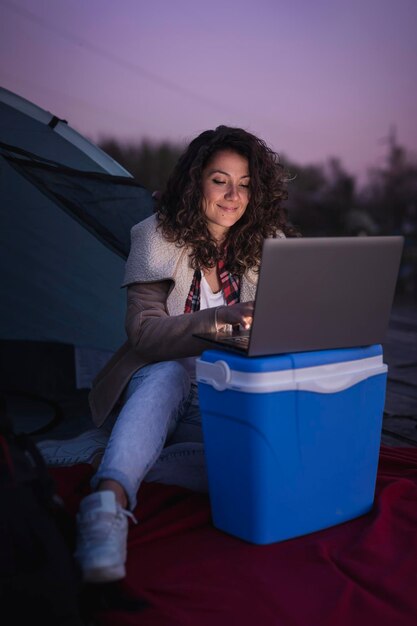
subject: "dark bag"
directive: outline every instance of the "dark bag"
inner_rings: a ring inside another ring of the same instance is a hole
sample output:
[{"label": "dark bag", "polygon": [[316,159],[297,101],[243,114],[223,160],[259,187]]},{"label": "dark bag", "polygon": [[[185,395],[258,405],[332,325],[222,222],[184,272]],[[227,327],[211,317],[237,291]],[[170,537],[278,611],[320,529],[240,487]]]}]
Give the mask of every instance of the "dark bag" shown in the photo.
[{"label": "dark bag", "polygon": [[17,626],[37,622],[45,626],[86,626],[81,617],[80,602],[81,578],[72,555],[72,543],[74,535],[73,521],[55,495],[54,484],[42,457],[33,441],[25,434],[16,435],[7,417],[4,398],[0,398],[0,622],[8,626]]}]

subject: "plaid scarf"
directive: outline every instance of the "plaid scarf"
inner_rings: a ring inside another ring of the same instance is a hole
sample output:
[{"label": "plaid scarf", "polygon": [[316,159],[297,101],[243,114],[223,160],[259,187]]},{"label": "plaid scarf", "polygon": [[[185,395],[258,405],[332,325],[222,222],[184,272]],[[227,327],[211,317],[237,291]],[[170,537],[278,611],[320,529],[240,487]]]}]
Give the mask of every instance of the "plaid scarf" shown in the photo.
[{"label": "plaid scarf", "polygon": [[[226,303],[228,306],[239,302],[240,296],[240,280],[239,276],[231,274],[226,268],[223,260],[219,260],[217,264],[217,270],[223,293]],[[184,313],[190,313],[200,310],[201,276],[201,271],[196,268],[189,293],[186,300]]]}]

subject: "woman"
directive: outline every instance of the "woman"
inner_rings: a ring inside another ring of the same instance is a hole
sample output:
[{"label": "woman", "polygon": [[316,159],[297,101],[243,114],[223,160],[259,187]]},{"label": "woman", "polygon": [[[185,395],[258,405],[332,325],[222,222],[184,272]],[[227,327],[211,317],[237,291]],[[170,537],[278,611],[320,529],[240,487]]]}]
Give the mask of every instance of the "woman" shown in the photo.
[{"label": "woman", "polygon": [[136,505],[136,494],[143,479],[152,480],[152,473],[170,449],[180,443],[189,455],[202,449],[201,421],[195,377],[195,359],[208,345],[193,337],[193,333],[208,332],[230,326],[250,327],[263,238],[293,236],[297,234],[288,223],[281,202],[287,198],[285,172],[276,155],[263,141],[242,129],[221,126],[216,129],[204,132],[192,141],[178,162],[161,198],[155,215],[136,225],[131,231],[131,249],[127,262],[123,286],[127,286],[126,342],[96,379],[89,399],[96,426],[115,421],[103,459],[92,481],[94,492],[82,501],[77,519],[78,529],[76,557],[87,581],[115,580],[124,576],[128,522]]}]

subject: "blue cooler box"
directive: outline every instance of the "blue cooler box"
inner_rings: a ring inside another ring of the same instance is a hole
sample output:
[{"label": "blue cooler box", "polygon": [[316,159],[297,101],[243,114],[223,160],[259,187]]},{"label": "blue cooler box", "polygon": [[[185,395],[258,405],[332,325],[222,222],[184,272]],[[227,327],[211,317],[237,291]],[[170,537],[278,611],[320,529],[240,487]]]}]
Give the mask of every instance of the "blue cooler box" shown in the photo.
[{"label": "blue cooler box", "polygon": [[219,350],[205,351],[197,361],[197,377],[205,446],[213,524],[219,529],[253,543],[266,544],[292,538],[344,522],[368,512],[373,505],[386,387],[387,367],[383,362],[381,345],[360,348],[298,353],[259,358],[250,358]]}]

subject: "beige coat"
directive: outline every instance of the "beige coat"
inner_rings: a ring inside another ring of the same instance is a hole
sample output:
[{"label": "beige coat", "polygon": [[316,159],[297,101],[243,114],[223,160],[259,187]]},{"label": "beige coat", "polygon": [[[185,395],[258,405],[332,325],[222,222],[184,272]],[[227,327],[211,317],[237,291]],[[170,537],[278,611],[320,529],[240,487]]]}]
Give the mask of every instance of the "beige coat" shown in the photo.
[{"label": "beige coat", "polygon": [[[192,337],[193,333],[210,332],[214,330],[214,309],[208,309],[189,314],[183,314],[186,299],[191,285],[194,271],[190,265],[187,249],[168,242],[156,228],[156,217],[152,216],[132,228],[131,236],[131,251],[127,261],[123,285],[128,287],[126,326],[127,340],[104,367],[94,381],[89,400],[94,423],[99,427],[119,401],[124,390],[134,372],[149,363],[199,355],[209,344]],[[250,270],[242,278],[240,296],[241,302],[254,300],[258,274]]]}]

